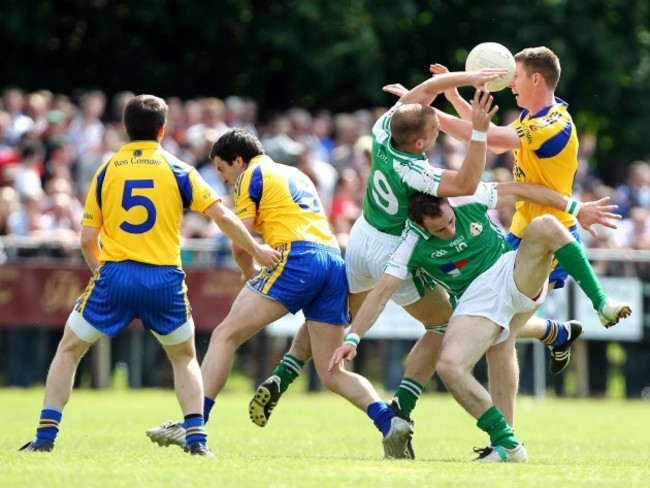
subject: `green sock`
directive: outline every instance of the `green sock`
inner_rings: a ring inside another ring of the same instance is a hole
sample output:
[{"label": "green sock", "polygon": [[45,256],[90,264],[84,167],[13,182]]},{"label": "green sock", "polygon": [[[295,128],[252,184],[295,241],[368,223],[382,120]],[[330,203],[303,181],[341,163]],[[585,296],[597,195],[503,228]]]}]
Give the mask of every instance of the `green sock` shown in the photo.
[{"label": "green sock", "polygon": [[513,429],[509,426],[500,410],[496,406],[492,406],[477,420],[477,426],[488,434],[492,444],[512,449],[521,443],[515,436]]},{"label": "green sock", "polygon": [[273,374],[278,376],[280,379],[280,393],[284,393],[292,382],[299,376],[304,365],[304,362],[287,353],[284,356],[273,372]]},{"label": "green sock", "polygon": [[591,301],[593,305],[594,309],[598,310],[607,297],[602,288],[599,281],[592,268],[580,244],[575,240],[558,249],[555,253],[557,260],[570,276],[574,278],[580,287]]},{"label": "green sock", "polygon": [[414,380],[410,378],[404,377],[395,393],[395,398],[397,398],[399,406],[402,411],[405,415],[409,416],[414,409],[419,397],[425,388]]}]

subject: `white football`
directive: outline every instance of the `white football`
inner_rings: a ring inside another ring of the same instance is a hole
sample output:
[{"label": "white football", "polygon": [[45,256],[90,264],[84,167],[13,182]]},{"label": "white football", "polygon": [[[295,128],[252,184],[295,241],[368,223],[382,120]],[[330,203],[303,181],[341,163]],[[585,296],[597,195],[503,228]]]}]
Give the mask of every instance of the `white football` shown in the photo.
[{"label": "white football", "polygon": [[515,70],[515,61],[513,56],[509,49],[499,43],[491,42],[486,42],[477,45],[471,50],[466,59],[465,66],[465,71],[477,71],[483,68],[507,68],[508,72],[503,78],[499,78],[486,84],[487,88],[490,92],[495,92],[506,88],[514,76]]}]

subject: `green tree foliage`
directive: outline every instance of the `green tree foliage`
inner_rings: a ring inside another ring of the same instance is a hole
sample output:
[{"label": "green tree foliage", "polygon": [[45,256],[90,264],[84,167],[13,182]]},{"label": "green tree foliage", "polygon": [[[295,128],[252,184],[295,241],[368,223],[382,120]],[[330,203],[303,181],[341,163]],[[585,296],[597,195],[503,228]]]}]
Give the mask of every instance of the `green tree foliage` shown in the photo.
[{"label": "green tree foliage", "polygon": [[[400,81],[408,87],[425,79],[430,62],[440,62],[455,70],[462,69],[467,52],[480,41],[502,42],[514,52],[528,46],[547,45],[559,54],[564,71],[556,94],[569,102],[579,130],[598,135],[601,170],[609,170],[603,161],[628,161],[650,155],[650,140],[646,134],[646,114],[650,112],[650,3],[645,0],[535,0],[529,3],[517,0],[484,1],[456,0],[240,0],[150,0],[142,3],[125,0],[25,0],[4,3],[0,13],[3,85],[16,84],[27,89],[45,88],[69,94],[76,89],[101,88],[110,94],[124,89],[185,97],[238,94],[256,98],[264,111],[298,105],[311,109],[352,110],[391,103],[391,98],[380,91],[383,84]],[[516,106],[507,89],[495,96],[503,111]]]}]

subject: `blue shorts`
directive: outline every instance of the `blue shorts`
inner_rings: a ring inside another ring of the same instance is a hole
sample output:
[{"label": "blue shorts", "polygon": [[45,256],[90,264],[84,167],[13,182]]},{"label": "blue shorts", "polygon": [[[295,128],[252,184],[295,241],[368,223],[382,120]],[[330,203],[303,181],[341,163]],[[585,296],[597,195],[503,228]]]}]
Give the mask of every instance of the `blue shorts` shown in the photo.
[{"label": "blue shorts", "polygon": [[[555,282],[554,289],[559,289],[564,287],[568,274],[556,260],[554,259],[551,273],[548,280],[549,284]],[[509,233],[505,236],[507,241],[513,250],[518,249],[522,238],[520,238],[511,233]],[[568,229],[569,231],[579,244],[582,242],[577,225],[574,225]]]},{"label": "blue shorts", "polygon": [[183,269],[173,266],[159,266],[130,261],[108,262],[100,267],[75,305],[75,310],[81,314],[87,322],[104,334],[114,337],[131,323],[136,318],[140,318],[145,328],[161,335],[168,335],[191,319],[191,308],[186,294],[185,275]]},{"label": "blue shorts", "polygon": [[307,320],[339,325],[348,325],[348,288],[344,262],[338,249],[316,243],[299,241],[284,245],[279,249],[282,253],[282,259],[279,265],[273,269],[264,268],[249,279],[247,286],[258,292],[281,303],[293,314],[301,310]]}]

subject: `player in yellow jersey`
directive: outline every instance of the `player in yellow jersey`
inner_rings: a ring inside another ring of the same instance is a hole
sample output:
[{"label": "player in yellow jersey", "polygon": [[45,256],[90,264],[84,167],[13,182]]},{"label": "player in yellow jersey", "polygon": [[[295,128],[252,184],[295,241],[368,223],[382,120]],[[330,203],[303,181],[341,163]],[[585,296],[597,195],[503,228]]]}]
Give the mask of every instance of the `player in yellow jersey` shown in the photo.
[{"label": "player in yellow jersey", "polygon": [[180,161],[160,146],[167,115],[167,106],[164,100],[151,95],[140,95],[129,101],[124,110],[124,124],[130,141],[97,170],[87,197],[82,223],[81,249],[93,276],[70,315],[46,380],[44,403],[35,439],[22,447],[20,451],[52,451],[57,436],[64,406],[69,400],[78,363],[91,345],[102,336],[114,337],[137,317],[155,335],[165,350],[173,366],[176,392],[187,426],[185,442],[192,455],[210,456],[202,412],[203,389],[194,344],[194,329],[180,257],[180,226],[184,207],[209,215],[228,236],[248,251],[262,264],[272,268],[279,262],[279,253],[268,246],[258,244],[236,216],[224,204],[193,167]]},{"label": "player in yellow jersey", "polygon": [[[243,129],[233,129],[218,139],[212,148],[211,156],[224,182],[235,187],[234,195],[235,211],[248,229],[258,231],[266,243],[281,251],[282,259],[278,267],[256,270],[250,255],[235,251],[236,259],[244,275],[251,277],[236,299],[228,316],[215,329],[201,367],[205,393],[203,417],[207,420],[216,398],[227,382],[235,352],[239,345],[264,327],[287,314],[302,310],[305,316],[315,367],[324,385],[367,413],[383,436],[385,457],[404,457],[412,432],[411,424],[399,417],[383,402],[369,381],[363,377],[339,367],[328,373],[328,363],[335,349],[343,343],[344,330],[348,323],[348,289],[344,263],[313,183],[298,169],[276,163],[265,155],[261,143],[253,134]],[[160,445],[181,444],[187,424],[178,422],[147,430],[147,435]],[[273,391],[267,390],[259,393],[260,408],[274,408]]]},{"label": "player in yellow jersey", "polygon": [[[491,125],[488,131],[488,148],[497,154],[512,150],[514,155],[513,177],[515,181],[539,184],[557,191],[567,197],[568,204],[564,212],[553,208],[528,202],[518,202],[507,239],[513,249],[517,249],[528,224],[536,217],[547,214],[553,215],[570,231],[577,241],[581,241],[576,223],[575,216],[579,210],[579,203],[572,200],[572,187],[578,165],[578,138],[575,125],[568,111],[568,104],[554,95],[561,73],[560,60],[554,52],[545,46],[524,49],[515,55],[516,68],[514,77],[509,86],[516,98],[518,106],[523,109],[519,117],[509,126]],[[581,333],[581,326],[574,322],[564,324],[532,316],[518,337],[538,338],[550,347],[552,372],[558,372],[565,368],[570,359],[570,345]],[[472,128],[467,121],[439,112],[442,130],[463,141],[469,137]],[[462,118],[467,120],[471,107],[456,91],[450,90],[444,93]],[[549,278],[550,290],[564,287],[567,272],[555,263]],[[613,303],[599,311],[603,325],[615,323],[622,309]],[[434,74],[445,72],[446,68],[435,64],[431,69]]]}]

